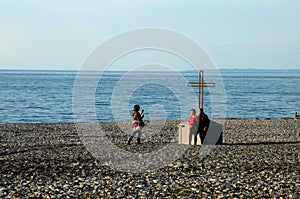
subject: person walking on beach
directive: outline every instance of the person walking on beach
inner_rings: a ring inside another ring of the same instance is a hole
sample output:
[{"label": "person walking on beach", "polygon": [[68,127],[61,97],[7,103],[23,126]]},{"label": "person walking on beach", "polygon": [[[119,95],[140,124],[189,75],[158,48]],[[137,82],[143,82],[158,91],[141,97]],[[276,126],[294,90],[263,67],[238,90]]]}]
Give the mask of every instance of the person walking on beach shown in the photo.
[{"label": "person walking on beach", "polygon": [[137,132],[138,134],[137,143],[140,144],[141,144],[141,137],[142,131],[141,131],[144,126],[143,118],[144,116],[144,111],[143,109],[141,113],[138,111],[140,110],[140,106],[138,105],[134,105],[132,115],[133,120],[132,123],[132,132],[129,138],[128,139],[126,144],[129,145]]},{"label": "person walking on beach", "polygon": [[210,122],[208,117],[204,112],[203,108],[200,108],[199,110],[199,114],[198,118],[199,122],[197,133],[195,134],[194,141],[195,146],[197,142],[197,136],[198,132],[200,134],[201,144],[205,143],[204,142],[204,140],[206,136],[206,134],[208,130]]},{"label": "person walking on beach", "polygon": [[197,134],[198,126],[198,116],[196,115],[196,111],[195,109],[191,109],[190,112],[190,116],[188,120],[188,122],[190,130],[190,135],[189,142],[191,142],[192,135],[193,135]]}]

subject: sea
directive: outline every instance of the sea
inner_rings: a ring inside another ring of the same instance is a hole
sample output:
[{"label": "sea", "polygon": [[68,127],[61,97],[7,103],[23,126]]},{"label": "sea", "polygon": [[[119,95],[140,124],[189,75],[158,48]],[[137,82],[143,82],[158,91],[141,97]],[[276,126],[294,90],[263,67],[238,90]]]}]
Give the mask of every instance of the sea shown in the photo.
[{"label": "sea", "polygon": [[[198,109],[199,88],[189,86],[188,82],[198,82],[198,71],[194,70],[190,71],[171,72],[155,71],[107,71],[103,72],[87,71],[83,72],[79,71],[12,70],[0,70],[0,124],[29,123],[62,123],[85,122],[100,122],[130,119],[133,105],[138,103],[144,111],[146,120],[184,120],[188,119],[190,109]],[[296,112],[300,113],[300,69],[267,70],[261,69],[221,69],[212,73],[205,71],[204,76],[205,87],[203,89],[204,93],[203,108],[210,118],[240,118],[277,119],[285,117],[293,117]],[[202,95],[202,88],[200,88],[200,100]]]}]

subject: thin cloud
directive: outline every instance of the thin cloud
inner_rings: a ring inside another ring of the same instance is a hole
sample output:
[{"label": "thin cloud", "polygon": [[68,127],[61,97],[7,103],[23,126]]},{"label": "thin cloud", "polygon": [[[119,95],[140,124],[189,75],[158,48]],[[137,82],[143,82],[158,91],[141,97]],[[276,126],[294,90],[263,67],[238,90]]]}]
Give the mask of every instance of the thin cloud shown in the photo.
[{"label": "thin cloud", "polygon": [[277,43],[272,40],[228,40],[230,41],[226,41],[218,42],[217,45],[227,46],[229,45],[233,46],[234,45],[272,45]]},{"label": "thin cloud", "polygon": [[119,11],[136,8],[149,6],[150,5],[156,5],[170,3],[174,1],[168,0],[146,0],[142,1],[138,0],[122,0],[100,1],[85,1],[81,0],[77,1],[67,0],[62,1],[60,0],[22,0],[24,1],[16,0],[0,0],[0,5],[15,5],[34,8],[39,9],[52,10],[69,14],[100,14],[104,12],[107,14],[111,12],[115,14]]},{"label": "thin cloud", "polygon": [[[202,2],[206,2],[212,4],[212,3],[217,4],[225,4],[229,6],[257,6],[272,7],[276,7],[281,6],[284,4],[288,3],[290,1],[282,0],[228,0],[224,1],[216,0],[202,0]],[[194,2],[201,2],[201,0],[199,1],[194,0],[196,1]]]}]

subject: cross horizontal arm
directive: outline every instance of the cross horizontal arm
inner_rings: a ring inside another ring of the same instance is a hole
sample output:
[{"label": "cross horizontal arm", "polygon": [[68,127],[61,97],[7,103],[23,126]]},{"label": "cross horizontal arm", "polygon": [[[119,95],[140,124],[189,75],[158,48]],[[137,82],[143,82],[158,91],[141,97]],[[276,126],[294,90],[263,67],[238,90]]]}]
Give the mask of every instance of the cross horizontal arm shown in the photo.
[{"label": "cross horizontal arm", "polygon": [[213,82],[188,82],[188,86],[197,87],[215,87],[215,83]]}]

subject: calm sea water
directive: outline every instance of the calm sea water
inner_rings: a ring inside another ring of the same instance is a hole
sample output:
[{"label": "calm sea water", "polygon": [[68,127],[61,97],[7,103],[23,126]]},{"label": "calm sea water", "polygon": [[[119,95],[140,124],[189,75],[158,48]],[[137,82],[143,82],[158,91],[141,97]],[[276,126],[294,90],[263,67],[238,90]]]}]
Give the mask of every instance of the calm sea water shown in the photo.
[{"label": "calm sea water", "polygon": [[[182,72],[179,76],[169,73],[138,72],[129,76],[122,72],[107,72],[103,74],[94,89],[93,81],[97,75],[93,73],[86,73],[80,85],[76,84],[77,71],[22,71],[0,70],[0,123],[58,123],[81,121],[110,121],[118,119],[130,119],[130,113],[134,104],[138,102],[145,111],[145,119],[187,119],[190,107],[197,109],[197,88],[191,88],[187,86],[187,81],[197,81],[197,71]],[[268,118],[275,119],[283,117],[292,117],[296,111],[300,114],[300,70],[231,70],[221,70],[222,81],[216,81],[216,87],[224,85],[225,96],[217,88],[205,89],[205,109],[210,117],[249,118]],[[207,73],[207,80],[214,80],[214,75]],[[221,105],[222,107],[226,106],[226,110],[215,108]],[[74,93],[79,87],[82,92]],[[189,95],[192,90],[193,95]]]}]

